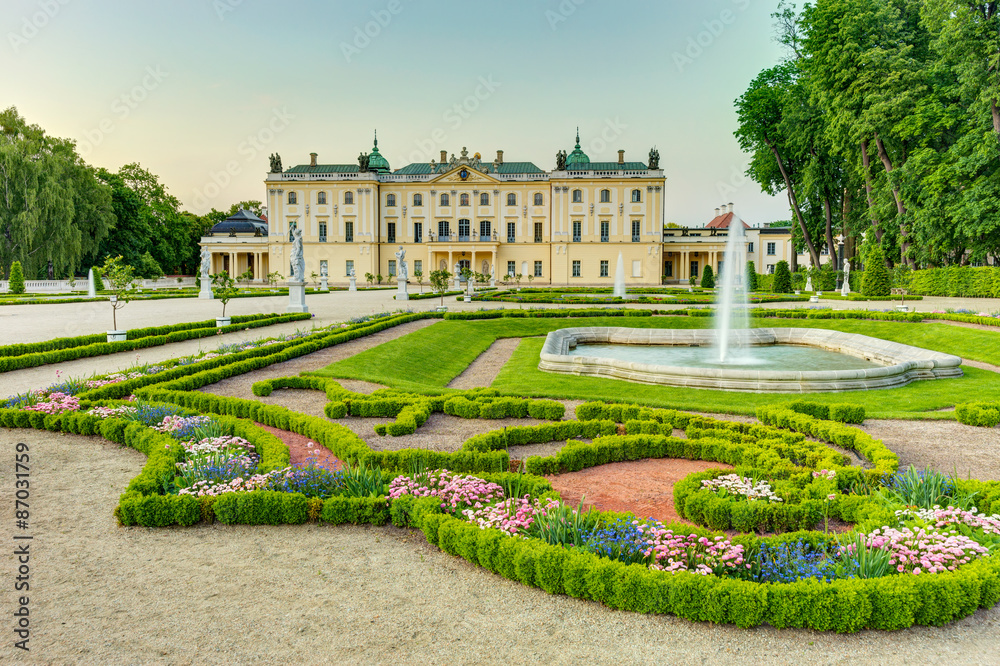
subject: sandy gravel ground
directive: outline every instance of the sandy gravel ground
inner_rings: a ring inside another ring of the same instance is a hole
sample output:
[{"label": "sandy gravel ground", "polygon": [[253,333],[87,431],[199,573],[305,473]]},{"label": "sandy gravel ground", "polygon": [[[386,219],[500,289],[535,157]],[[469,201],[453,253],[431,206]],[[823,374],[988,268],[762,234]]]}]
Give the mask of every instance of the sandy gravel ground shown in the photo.
[{"label": "sandy gravel ground", "polygon": [[521,338],[506,338],[497,340],[484,352],[478,357],[459,375],[448,384],[448,388],[463,389],[470,389],[490,386],[497,376],[502,368],[510,358],[521,342]]},{"label": "sandy gravel ground", "polygon": [[960,478],[972,477],[981,480],[1000,480],[1000,429],[972,427],[957,422],[941,420],[936,421],[876,420],[869,419],[859,428],[880,439],[899,456],[902,469],[912,464],[919,468],[929,467],[948,474],[957,473]]},{"label": "sandy gravel ground", "polygon": [[[749,631],[664,617],[617,612],[593,603],[547,594],[495,576],[427,545],[421,534],[400,529],[342,526],[227,527],[218,525],[179,529],[120,528],[110,513],[122,489],[144,464],[142,454],[91,438],[32,431],[0,430],[0,501],[11,506],[14,442],[29,442],[32,455],[32,653],[15,653],[8,633],[0,649],[0,661],[97,664],[388,663],[422,664],[507,663],[747,663],[986,664],[995,662],[1000,640],[1000,610],[993,608],[944,628],[919,628],[891,633],[867,632],[851,636],[764,628]],[[10,591],[0,596],[0,613],[10,619],[15,596]],[[4,588],[8,590],[13,558],[4,557]]]}]

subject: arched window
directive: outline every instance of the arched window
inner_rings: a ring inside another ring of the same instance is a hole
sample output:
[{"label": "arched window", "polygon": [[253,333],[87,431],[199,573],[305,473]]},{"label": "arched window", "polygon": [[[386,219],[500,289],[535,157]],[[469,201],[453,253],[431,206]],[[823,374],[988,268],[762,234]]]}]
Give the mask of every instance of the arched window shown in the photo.
[{"label": "arched window", "polygon": [[386,207],[396,207],[396,194],[388,194],[386,198]]},{"label": "arched window", "polygon": [[534,202],[533,200],[534,205],[538,206],[543,205],[543,197],[542,193],[535,193],[534,196]]},{"label": "arched window", "polygon": [[350,191],[346,191],[344,195],[344,204],[354,204],[354,193]]},{"label": "arched window", "polygon": [[515,206],[516,204],[516,194],[514,193],[508,193],[507,198],[507,205],[510,206]]},{"label": "arched window", "polygon": [[292,191],[289,191],[288,196],[288,204],[291,205],[297,204],[297,196],[296,192]]},{"label": "arched window", "polygon": [[600,203],[610,203],[610,190],[606,189],[602,189],[600,195]]},{"label": "arched window", "polygon": [[487,193],[481,193],[480,196],[480,205],[485,206],[489,205],[489,194]]},{"label": "arched window", "polygon": [[414,194],[413,199],[413,206],[422,206],[422,194]]},{"label": "arched window", "polygon": [[320,192],[318,193],[317,198],[317,204],[323,205],[327,203],[327,197],[326,192]]},{"label": "arched window", "polygon": [[470,199],[468,194],[463,192],[460,196],[460,205],[463,206],[469,206]]},{"label": "arched window", "polygon": [[450,202],[449,195],[445,193],[443,193],[440,197],[440,205],[443,206],[449,206]]},{"label": "arched window", "polygon": [[578,189],[574,189],[572,193],[572,203],[582,203],[582,190]]},{"label": "arched window", "polygon": [[641,203],[641,191],[638,189],[633,189],[631,196],[631,202],[636,203]]}]

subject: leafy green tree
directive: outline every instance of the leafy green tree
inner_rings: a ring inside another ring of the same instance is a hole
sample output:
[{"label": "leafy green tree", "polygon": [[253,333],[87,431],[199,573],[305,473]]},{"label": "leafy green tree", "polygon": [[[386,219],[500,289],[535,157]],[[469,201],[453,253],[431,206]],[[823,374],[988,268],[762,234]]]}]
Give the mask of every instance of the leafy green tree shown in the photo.
[{"label": "leafy green tree", "polygon": [[160,266],[147,250],[139,259],[136,266],[137,274],[141,277],[148,279],[155,280],[163,277],[163,272]]},{"label": "leafy green tree", "polygon": [[124,262],[121,256],[107,258],[101,267],[101,271],[107,283],[107,288],[111,293],[110,300],[113,310],[113,330],[118,330],[116,320],[116,312],[128,303],[136,288],[135,282],[136,278],[133,268]]},{"label": "leafy green tree", "polygon": [[892,282],[889,272],[886,266],[884,255],[880,246],[873,244],[868,252],[865,263],[861,291],[865,297],[886,297],[891,294]]},{"label": "leafy green tree", "polygon": [[443,307],[443,300],[445,292],[448,290],[449,282],[452,276],[450,272],[442,269],[442,270],[433,270],[430,275],[430,284],[433,290],[441,295],[441,304]]},{"label": "leafy green tree", "polygon": [[775,293],[791,293],[792,289],[791,280],[791,275],[788,262],[783,259],[776,264],[775,269],[772,291]]},{"label": "leafy green tree", "polygon": [[211,275],[213,291],[214,296],[222,303],[223,308],[221,317],[225,317],[226,306],[231,299],[239,293],[239,289],[235,280],[229,275],[228,271],[223,270],[220,273]]},{"label": "leafy green tree", "polygon": [[24,276],[21,264],[19,261],[14,261],[11,266],[9,280],[9,291],[14,294],[21,294],[25,293],[25,283]]},{"label": "leafy green tree", "polygon": [[370,289],[375,279],[375,275],[369,272],[365,272],[365,278],[368,283],[369,287]]},{"label": "leafy green tree", "polygon": [[420,288],[420,293],[422,293],[422,284],[424,277],[422,270],[416,270],[413,275],[417,282]]},{"label": "leafy green tree", "polygon": [[710,265],[706,264],[704,267],[701,279],[700,286],[703,288],[710,289],[715,287],[714,273]]},{"label": "leafy green tree", "polygon": [[758,287],[758,278],[754,261],[748,261],[746,268],[746,285],[747,291],[756,291]]}]

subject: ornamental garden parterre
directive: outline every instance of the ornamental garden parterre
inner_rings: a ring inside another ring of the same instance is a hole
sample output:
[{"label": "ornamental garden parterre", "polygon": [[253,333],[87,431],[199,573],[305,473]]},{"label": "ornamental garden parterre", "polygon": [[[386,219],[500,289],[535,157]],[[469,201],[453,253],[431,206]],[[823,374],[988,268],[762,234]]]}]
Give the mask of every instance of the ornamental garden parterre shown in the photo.
[{"label": "ornamental garden parterre", "polygon": [[[163,527],[216,521],[224,524],[385,523],[416,529],[441,550],[523,584],[633,612],[671,614],[701,622],[799,627],[842,632],[945,624],[1000,601],[1000,558],[993,557],[1000,539],[1000,483],[955,478],[929,470],[901,469],[896,454],[853,424],[864,422],[865,408],[853,403],[827,404],[802,400],[758,407],[755,423],[740,423],[636,404],[587,401],[568,420],[559,401],[502,394],[496,389],[418,391],[384,388],[369,394],[350,392],[334,379],[310,374],[259,381],[252,386],[257,397],[290,387],[324,393],[326,419],[253,400],[199,392],[207,385],[439,313],[401,313],[372,317],[283,339],[269,339],[103,377],[72,379],[0,402],[0,426],[97,435],[143,452],[148,460],[111,510],[123,526]],[[693,473],[673,486],[675,509],[688,522],[666,523],[627,513],[603,512],[564,502],[546,477],[616,462],[652,458],[678,458],[723,463],[728,467]],[[434,412],[466,419],[536,418],[539,425],[508,427],[476,434],[453,453],[414,449],[375,451],[338,420],[353,416],[393,419],[375,430],[385,438],[413,434]],[[288,446],[262,425],[307,436],[316,454],[303,464],[291,465]],[[566,442],[554,455],[512,460],[509,447],[540,442]]]}]

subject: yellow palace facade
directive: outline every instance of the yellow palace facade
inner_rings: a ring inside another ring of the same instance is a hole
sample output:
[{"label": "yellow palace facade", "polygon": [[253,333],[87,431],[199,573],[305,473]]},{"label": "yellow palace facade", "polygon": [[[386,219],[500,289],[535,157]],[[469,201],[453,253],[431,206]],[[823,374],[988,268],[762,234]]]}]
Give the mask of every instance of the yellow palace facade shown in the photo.
[{"label": "yellow palace facade", "polygon": [[[574,150],[557,152],[555,168],[548,172],[529,162],[506,162],[502,150],[489,162],[463,148],[459,156],[441,151],[440,161],[413,163],[393,171],[379,151],[377,139],[370,154],[361,153],[356,164],[320,164],[314,152],[307,163],[284,170],[275,154],[265,182],[268,221],[252,227],[243,222],[214,230],[200,243],[212,252],[212,271],[253,272],[256,281],[263,281],[270,271],[289,277],[291,229],[302,228],[306,276],[327,274],[331,285],[346,285],[352,270],[362,285],[367,273],[385,277],[398,274],[395,254],[401,245],[405,250],[411,284],[419,271],[426,283],[432,270],[464,268],[499,278],[521,274],[523,285],[612,285],[621,253],[627,286],[646,286],[682,282],[708,264],[718,271],[726,239],[725,229],[674,236],[663,229],[665,180],[656,149],[650,151],[647,162],[626,161],[622,150],[616,162],[593,162],[582,152],[578,134]],[[764,273],[765,263],[758,261],[758,270]]]}]

